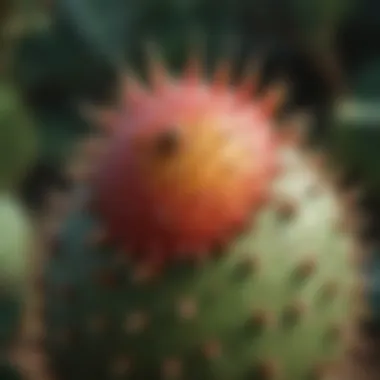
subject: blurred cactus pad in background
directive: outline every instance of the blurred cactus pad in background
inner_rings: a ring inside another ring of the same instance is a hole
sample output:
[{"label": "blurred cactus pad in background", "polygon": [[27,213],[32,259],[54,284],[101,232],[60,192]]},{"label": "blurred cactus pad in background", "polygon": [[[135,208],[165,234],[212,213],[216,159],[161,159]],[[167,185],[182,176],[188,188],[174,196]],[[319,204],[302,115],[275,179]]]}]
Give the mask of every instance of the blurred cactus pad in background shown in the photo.
[{"label": "blurred cactus pad in background", "polygon": [[33,12],[28,14],[27,18],[21,3],[12,3],[2,2],[0,10],[0,154],[0,349],[1,353],[0,364],[0,377],[6,379],[17,378],[17,374],[8,365],[10,351],[19,333],[23,318],[24,312],[29,296],[33,247],[32,229],[29,216],[18,196],[18,189],[24,178],[33,167],[35,159],[38,153],[36,136],[33,127],[33,115],[25,104],[22,93],[12,73],[14,55],[21,35],[33,29],[41,27],[40,19],[35,18]]}]

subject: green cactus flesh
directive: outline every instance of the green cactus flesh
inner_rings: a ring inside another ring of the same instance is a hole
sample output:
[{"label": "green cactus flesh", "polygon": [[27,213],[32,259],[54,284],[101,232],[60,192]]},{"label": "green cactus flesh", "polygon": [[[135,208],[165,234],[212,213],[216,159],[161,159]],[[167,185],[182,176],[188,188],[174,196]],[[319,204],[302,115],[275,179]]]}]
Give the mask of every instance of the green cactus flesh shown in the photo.
[{"label": "green cactus flesh", "polygon": [[265,380],[269,379],[298,380],[318,379],[331,362],[340,359],[344,348],[344,332],[355,308],[352,295],[357,279],[349,254],[355,239],[348,233],[338,228],[340,213],[336,196],[317,179],[314,172],[294,153],[285,155],[285,170],[274,183],[274,195],[292,200],[286,211],[274,198],[262,210],[259,218],[235,239],[206,260],[171,264],[162,272],[152,277],[144,277],[141,268],[128,260],[127,255],[111,245],[101,244],[99,222],[83,207],[74,206],[64,222],[46,271],[46,314],[48,347],[56,369],[63,379],[88,379],[97,380],[130,379]]},{"label": "green cactus flesh", "polygon": [[1,195],[0,198],[0,348],[5,348],[10,342],[17,330],[20,320],[23,304],[27,296],[27,282],[30,265],[28,254],[30,247],[30,231],[27,219],[17,202],[8,195]]}]

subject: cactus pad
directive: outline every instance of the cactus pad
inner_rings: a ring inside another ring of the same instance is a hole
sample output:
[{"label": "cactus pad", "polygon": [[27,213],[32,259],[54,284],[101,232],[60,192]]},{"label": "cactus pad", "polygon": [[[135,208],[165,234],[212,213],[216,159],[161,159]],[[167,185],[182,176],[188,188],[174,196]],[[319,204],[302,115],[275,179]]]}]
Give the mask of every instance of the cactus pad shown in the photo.
[{"label": "cactus pad", "polygon": [[192,69],[183,82],[165,81],[158,65],[153,76],[153,92],[146,93],[133,82],[128,81],[126,94],[128,118],[123,107],[121,113],[100,112],[109,135],[89,172],[88,179],[71,198],[70,206],[52,245],[52,253],[46,268],[46,319],[48,348],[57,374],[63,379],[79,380],[85,378],[96,380],[130,379],[269,380],[322,379],[333,370],[342,357],[350,325],[355,315],[359,285],[352,257],[357,242],[354,234],[341,228],[343,214],[342,201],[320,171],[297,146],[286,144],[272,127],[273,108],[278,92],[251,104],[241,88],[233,92],[219,76],[212,85],[204,84]]},{"label": "cactus pad", "polygon": [[13,336],[18,326],[21,310],[26,297],[26,291],[29,268],[29,262],[28,253],[30,249],[30,229],[26,217],[17,202],[8,195],[1,195],[0,198],[0,299],[0,347],[3,349]]}]

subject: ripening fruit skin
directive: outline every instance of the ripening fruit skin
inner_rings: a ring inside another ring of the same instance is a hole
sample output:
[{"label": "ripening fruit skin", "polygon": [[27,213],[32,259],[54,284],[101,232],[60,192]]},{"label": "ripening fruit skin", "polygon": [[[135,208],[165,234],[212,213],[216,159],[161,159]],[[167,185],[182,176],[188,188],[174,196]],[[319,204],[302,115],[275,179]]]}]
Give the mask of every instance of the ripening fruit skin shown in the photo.
[{"label": "ripening fruit skin", "polygon": [[[96,380],[133,379],[266,380],[321,379],[343,358],[346,335],[357,307],[357,290],[360,283],[351,255],[357,243],[354,234],[341,228],[342,202],[330,183],[322,181],[317,169],[297,146],[279,143],[271,123],[268,97],[250,105],[218,80],[209,86],[191,75],[178,85],[172,80],[164,82],[162,74],[153,76],[153,91],[147,94],[130,82],[123,101],[128,100],[129,115],[101,113],[110,134],[86,181],[72,194],[67,213],[53,242],[45,273],[46,295],[45,315],[48,353],[59,378],[77,380],[86,378]],[[203,112],[181,112],[183,105]],[[221,152],[232,152],[227,161]],[[191,96],[187,88],[199,94]],[[279,162],[282,170],[274,170]],[[206,91],[205,99],[198,95]]]},{"label": "ripening fruit skin", "polygon": [[30,266],[31,235],[31,229],[28,218],[20,205],[15,198],[8,194],[1,193],[0,196],[0,300],[0,347],[3,351],[9,345],[17,332],[21,320],[23,308],[27,297],[27,290]]}]

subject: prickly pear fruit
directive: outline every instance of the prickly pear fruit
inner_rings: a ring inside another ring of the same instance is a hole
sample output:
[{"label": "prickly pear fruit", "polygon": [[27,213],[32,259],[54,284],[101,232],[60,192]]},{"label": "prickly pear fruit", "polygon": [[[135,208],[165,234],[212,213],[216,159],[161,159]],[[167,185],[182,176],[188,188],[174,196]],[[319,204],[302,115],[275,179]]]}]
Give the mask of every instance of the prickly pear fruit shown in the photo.
[{"label": "prickly pear fruit", "polygon": [[162,65],[157,63],[152,70],[151,89],[146,89],[127,76],[117,111],[101,110],[91,114],[104,126],[105,136],[99,144],[86,144],[85,153],[77,164],[78,191],[70,195],[67,213],[61,220],[61,227],[50,244],[52,253],[46,267],[46,305],[47,347],[57,374],[63,379],[77,380],[86,378],[95,380],[128,379],[270,380],[318,379],[330,373],[340,361],[360,302],[353,295],[361,289],[352,254],[358,244],[346,211],[353,210],[352,202],[338,193],[319,163],[298,146],[296,137],[289,128],[274,129],[274,111],[283,91],[273,91],[252,102],[250,80],[235,88],[228,86],[225,69],[218,71],[214,81],[207,83],[201,80],[197,65],[192,63],[182,78],[176,80],[165,73]]}]

